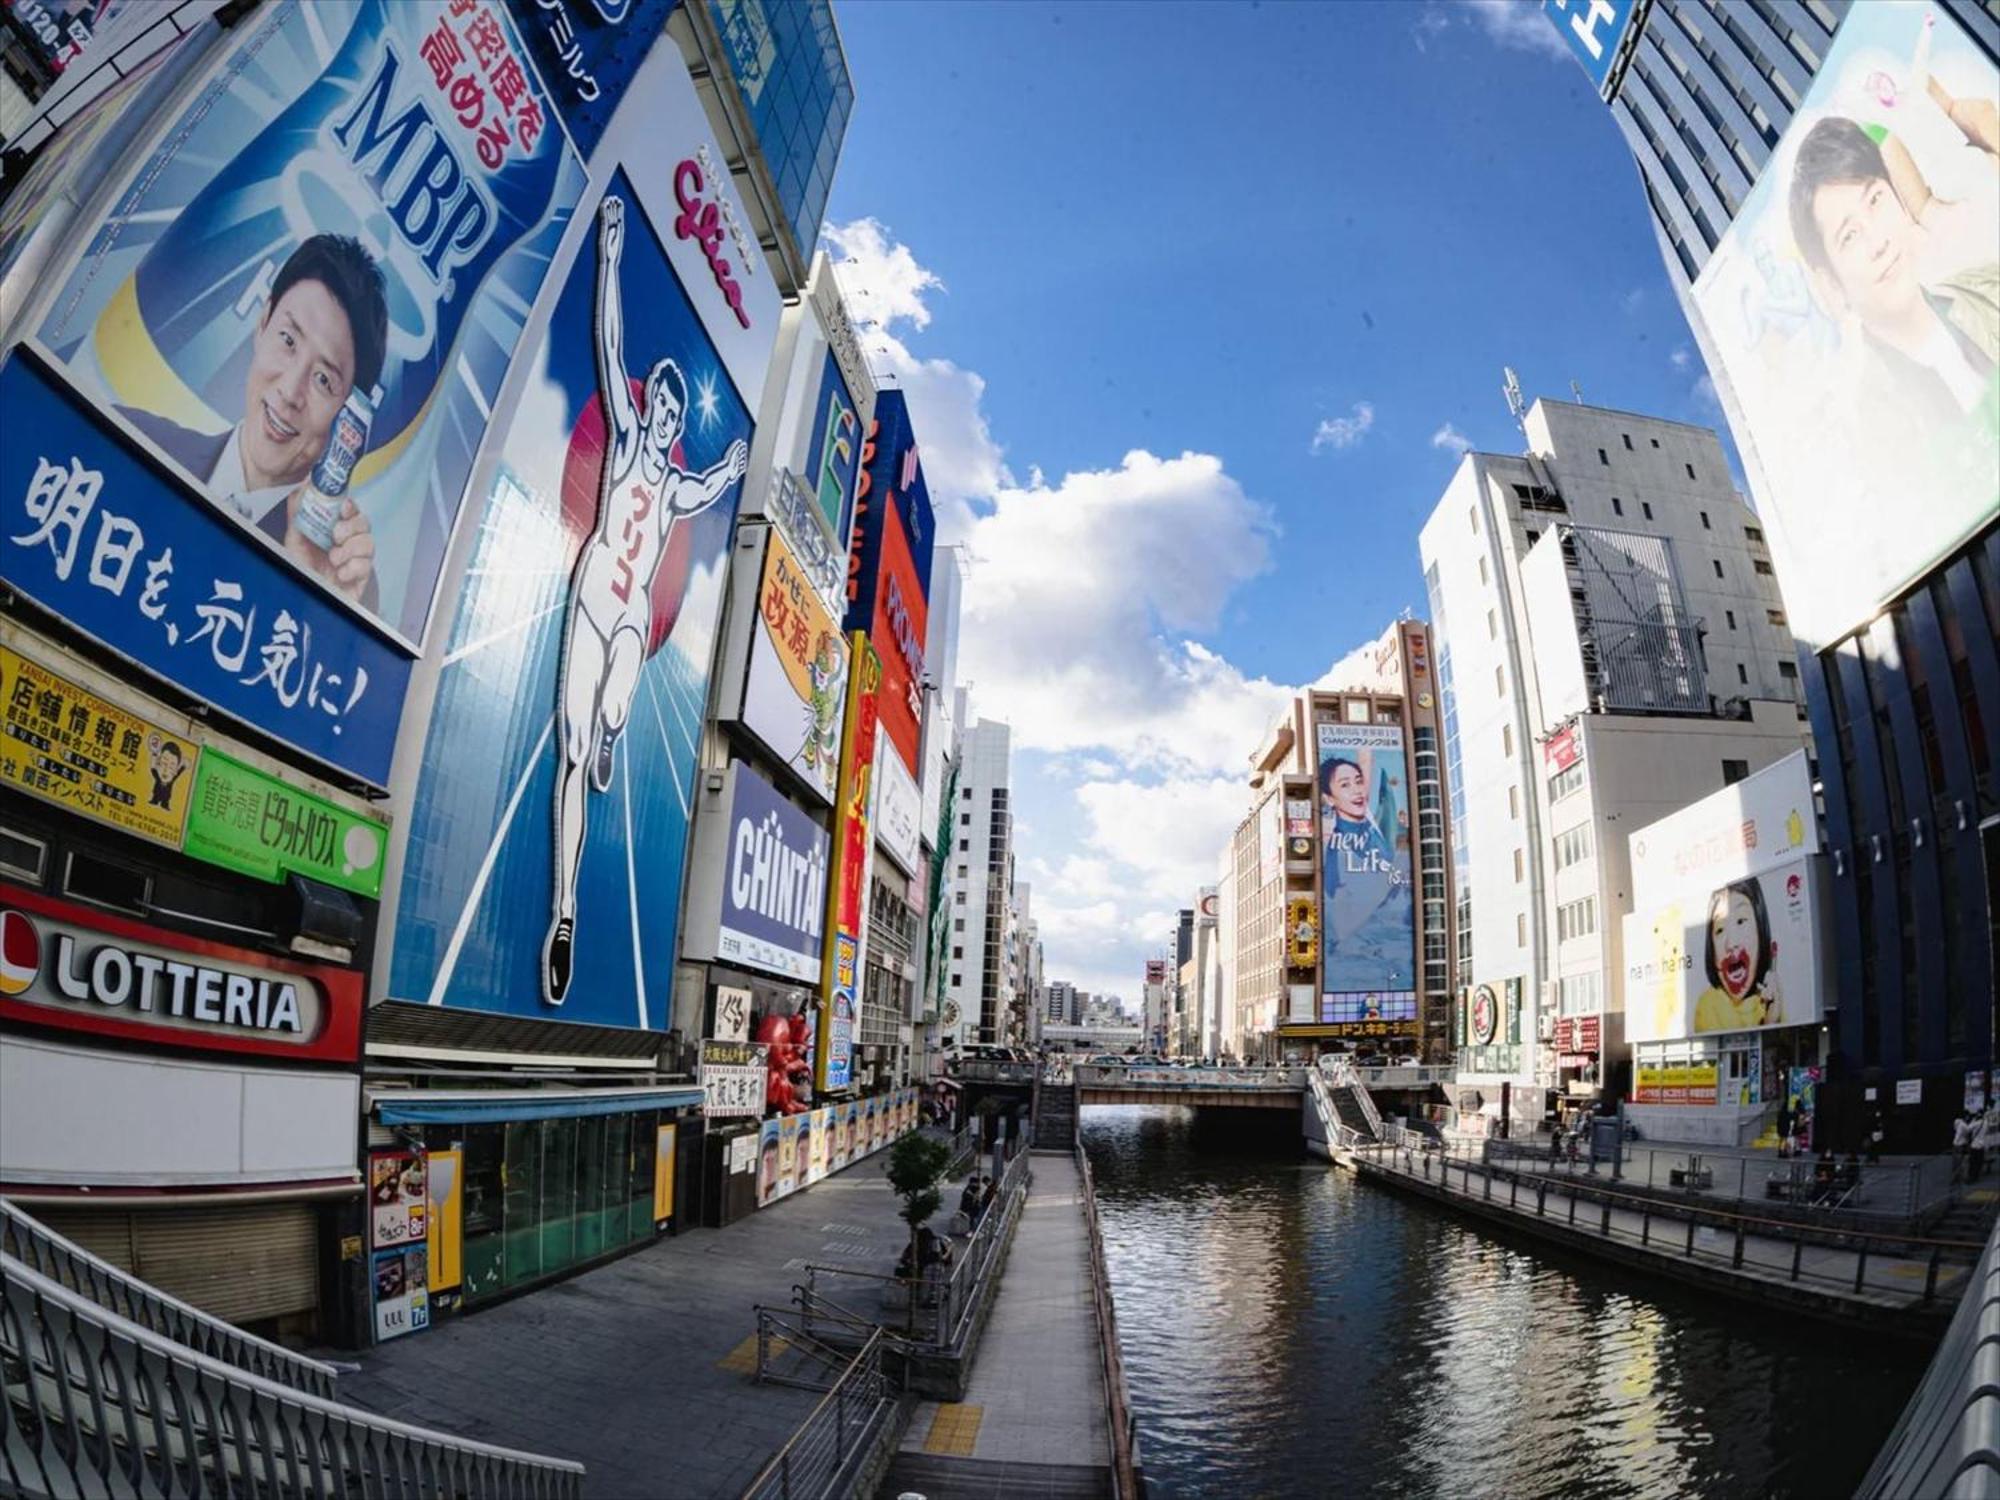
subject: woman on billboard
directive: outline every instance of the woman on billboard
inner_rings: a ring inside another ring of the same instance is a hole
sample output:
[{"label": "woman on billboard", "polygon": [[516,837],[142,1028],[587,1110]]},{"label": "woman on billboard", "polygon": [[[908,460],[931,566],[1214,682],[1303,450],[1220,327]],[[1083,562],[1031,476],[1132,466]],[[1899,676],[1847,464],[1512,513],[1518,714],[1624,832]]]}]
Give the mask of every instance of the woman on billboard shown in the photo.
[{"label": "woman on billboard", "polygon": [[[1409,891],[1392,839],[1369,813],[1369,751],[1357,749],[1326,754],[1320,769],[1324,853],[1323,934],[1327,989],[1376,989],[1408,969]],[[1341,960],[1358,960],[1368,972],[1342,977]],[[1377,958],[1402,967],[1378,973]]]},{"label": "woman on billboard", "polygon": [[1775,964],[1777,947],[1760,884],[1754,878],[1737,881],[1714,892],[1710,898],[1704,959],[1708,988],[1697,998],[1694,1029],[1697,1033],[1740,1031],[1779,1023],[1784,1017]]}]

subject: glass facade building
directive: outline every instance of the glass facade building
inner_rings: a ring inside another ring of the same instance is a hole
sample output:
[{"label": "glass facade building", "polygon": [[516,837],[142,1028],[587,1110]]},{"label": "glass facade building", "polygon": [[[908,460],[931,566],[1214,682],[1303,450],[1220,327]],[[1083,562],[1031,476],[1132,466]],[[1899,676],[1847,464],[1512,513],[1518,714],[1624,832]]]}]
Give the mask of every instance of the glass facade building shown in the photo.
[{"label": "glass facade building", "polygon": [[[1827,1097],[1858,1120],[1868,1089],[1897,1078],[1932,1078],[1939,1085],[1922,1092],[1924,1113],[1941,1117],[1959,1102],[1961,1075],[1993,1066],[1996,957],[2000,942],[2000,783],[1994,766],[2000,726],[2000,527],[1989,523],[1858,628],[1835,640],[1799,640],[1800,666],[1822,787],[1832,891],[1836,987],[1825,999],[1830,1031]],[[1636,160],[1670,278],[1697,328],[1693,287],[1789,127],[1844,19],[1865,7],[1848,0],[1656,0],[1634,8],[1603,92]],[[2000,59],[2000,0],[1935,0],[1979,48]],[[1787,589],[1812,589],[1806,578],[1780,580]]]},{"label": "glass facade building", "polygon": [[780,200],[782,211],[803,259],[809,260],[817,239],[855,97],[830,0],[709,0],[709,7]]}]

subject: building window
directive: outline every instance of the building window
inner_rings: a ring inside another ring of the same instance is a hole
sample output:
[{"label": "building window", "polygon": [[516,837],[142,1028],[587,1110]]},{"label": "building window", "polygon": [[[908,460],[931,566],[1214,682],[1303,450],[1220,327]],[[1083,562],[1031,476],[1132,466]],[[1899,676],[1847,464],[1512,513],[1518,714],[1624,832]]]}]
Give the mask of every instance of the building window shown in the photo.
[{"label": "building window", "polygon": [[1697,479],[1696,473],[1691,463],[1684,465],[1687,477],[1691,482]]},{"label": "building window", "polygon": [[1605,466],[1609,466],[1609,460],[1606,450],[1600,447],[1597,451],[1600,459],[1600,463]]},{"label": "building window", "polygon": [[955,988],[963,987],[963,978],[961,973],[954,972],[951,977],[951,985]]},{"label": "building window", "polygon": [[1763,576],[1773,576],[1773,567],[1769,562],[1762,559],[1753,559],[1753,569],[1756,574]]},{"label": "building window", "polygon": [[1481,556],[1478,561],[1478,569],[1482,585],[1489,583],[1489,575],[1487,562],[1485,557]]},{"label": "building window", "polygon": [[1468,508],[1468,517],[1472,534],[1478,535],[1479,530],[1477,505]]},{"label": "building window", "polygon": [[956,905],[962,906],[966,904],[966,893],[963,891],[954,892],[954,900]]},{"label": "building window", "polygon": [[958,851],[962,853],[969,851],[969,840],[965,839],[961,839],[958,843]]},{"label": "building window", "polygon": [[1762,542],[1766,539],[1760,527],[1753,525],[1745,525],[1744,530],[1747,539],[1754,542]]},{"label": "building window", "polygon": [[962,933],[965,929],[965,919],[961,917],[954,920],[954,931]]},{"label": "building window", "polygon": [[1595,971],[1584,975],[1563,977],[1558,980],[1558,1009],[1562,1016],[1592,1015],[1601,1009],[1600,975]]},{"label": "building window", "polygon": [[961,826],[969,826],[971,821],[969,810],[968,812],[961,812],[960,822]]},{"label": "building window", "polygon": [[1725,617],[1728,629],[1732,631],[1736,630],[1736,621],[1733,610],[1725,610]]},{"label": "building window", "polygon": [[1736,664],[1739,681],[1739,685],[1747,685],[1748,681],[1747,670],[1746,664],[1740,662]]},{"label": "building window", "polygon": [[1486,616],[1490,639],[1497,639],[1497,614],[1495,610],[1489,609]]},{"label": "building window", "polygon": [[1650,503],[1642,501],[1641,506],[1642,514],[1645,519],[1649,520],[1653,520],[1653,512]]},{"label": "building window", "polygon": [[1593,824],[1584,823],[1558,834],[1554,841],[1555,868],[1562,870],[1591,857],[1593,853]]},{"label": "building window", "polygon": [[1787,626],[1787,618],[1784,612],[1778,609],[1768,609],[1767,618],[1770,624],[1781,628]]},{"label": "building window", "polygon": [[1572,902],[1562,904],[1557,907],[1557,930],[1559,942],[1590,936],[1596,932],[1595,897],[1589,896]]},{"label": "building window", "polygon": [[1496,694],[1501,697],[1505,697],[1506,691],[1503,668],[1496,664],[1495,671]]},{"label": "building window", "polygon": [[1364,724],[1369,721],[1369,706],[1366,700],[1357,698],[1346,699],[1343,705],[1343,717],[1347,723]]},{"label": "building window", "polygon": [[1746,779],[1749,774],[1747,760],[1725,758],[1722,762],[1722,771],[1725,785],[1733,785]]},{"label": "building window", "polygon": [[1699,516],[1701,524],[1704,530],[1712,530],[1709,514],[1705,511],[1700,511]]},{"label": "building window", "polygon": [[1518,820],[1520,815],[1519,802],[1519,786],[1509,786],[1508,791],[1508,801],[1510,818]]},{"label": "building window", "polygon": [[1655,437],[1650,439],[1650,444],[1653,449],[1658,449],[1660,445],[1659,439]]},{"label": "building window", "polygon": [[1798,673],[1796,664],[1789,660],[1779,660],[1778,665],[1778,671],[1781,677],[1793,680],[1797,678]]},{"label": "building window", "polygon": [[1614,514],[1615,516],[1623,516],[1622,500],[1615,496],[1610,499]]},{"label": "building window", "polygon": [[1539,539],[1540,531],[1533,529],[1524,529],[1524,540],[1527,545],[1531,546]]},{"label": "building window", "polygon": [[1517,846],[1513,851],[1513,859],[1514,879],[1517,884],[1522,882],[1525,877],[1525,861],[1524,850]]},{"label": "building window", "polygon": [[1584,783],[1583,767],[1580,762],[1557,773],[1548,780],[1549,798],[1552,804],[1581,789]]},{"label": "building window", "polygon": [[952,952],[952,957],[956,960],[962,960],[964,953],[962,946],[954,946]]},{"label": "building window", "polygon": [[1526,916],[1522,913],[1517,913],[1516,923],[1517,937],[1517,947],[1525,948],[1527,944]]},{"label": "building window", "polygon": [[1503,725],[1502,731],[1503,745],[1503,753],[1510,758],[1513,754],[1513,746],[1511,725]]},{"label": "building window", "polygon": [[1621,434],[1624,446],[1627,451],[1633,451],[1634,447],[1630,434]]},{"label": "building window", "polygon": [[1721,579],[1725,576],[1722,564],[1719,559],[1713,559],[1712,565],[1716,579]]}]

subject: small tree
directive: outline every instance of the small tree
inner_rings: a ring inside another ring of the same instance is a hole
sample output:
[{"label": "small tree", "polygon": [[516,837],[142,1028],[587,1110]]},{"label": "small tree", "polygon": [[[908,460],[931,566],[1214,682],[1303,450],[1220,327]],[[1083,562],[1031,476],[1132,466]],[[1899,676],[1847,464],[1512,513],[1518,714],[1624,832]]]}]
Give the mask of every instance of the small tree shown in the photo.
[{"label": "small tree", "polygon": [[[910,1261],[913,1284],[922,1280],[917,1233],[943,1203],[939,1185],[950,1160],[950,1149],[944,1144],[915,1131],[896,1140],[888,1156],[887,1175],[892,1187],[903,1203],[898,1215],[910,1226]],[[916,1287],[912,1284],[909,1323],[913,1328]]]}]

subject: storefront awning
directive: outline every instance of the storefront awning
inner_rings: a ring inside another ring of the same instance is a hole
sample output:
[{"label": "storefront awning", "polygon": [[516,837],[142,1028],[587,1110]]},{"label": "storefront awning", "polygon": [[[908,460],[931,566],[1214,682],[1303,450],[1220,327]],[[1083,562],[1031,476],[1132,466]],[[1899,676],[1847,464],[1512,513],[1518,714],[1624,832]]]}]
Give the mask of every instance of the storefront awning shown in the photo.
[{"label": "storefront awning", "polygon": [[377,1093],[373,1102],[373,1114],[382,1125],[462,1124],[612,1115],[651,1109],[697,1107],[705,1097],[700,1087],[684,1086],[666,1089],[572,1090],[416,1090]]}]

